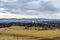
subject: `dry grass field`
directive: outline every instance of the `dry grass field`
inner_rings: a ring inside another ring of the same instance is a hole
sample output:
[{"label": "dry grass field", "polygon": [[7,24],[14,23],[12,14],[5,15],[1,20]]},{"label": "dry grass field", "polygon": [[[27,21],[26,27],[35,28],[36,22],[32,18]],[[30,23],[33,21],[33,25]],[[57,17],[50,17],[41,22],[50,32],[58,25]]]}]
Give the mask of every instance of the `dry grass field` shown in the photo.
[{"label": "dry grass field", "polygon": [[60,30],[32,30],[24,29],[24,27],[14,26],[9,27],[11,28],[0,28],[0,40],[60,40]]}]

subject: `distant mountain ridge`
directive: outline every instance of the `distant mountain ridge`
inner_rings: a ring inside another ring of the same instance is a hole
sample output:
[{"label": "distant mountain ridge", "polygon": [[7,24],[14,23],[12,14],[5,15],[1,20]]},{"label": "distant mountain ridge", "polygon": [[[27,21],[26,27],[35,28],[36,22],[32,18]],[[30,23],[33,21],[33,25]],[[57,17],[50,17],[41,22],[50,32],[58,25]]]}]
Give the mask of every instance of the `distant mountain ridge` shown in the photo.
[{"label": "distant mountain ridge", "polygon": [[29,22],[33,21],[40,22],[46,21],[51,22],[60,22],[60,19],[54,19],[42,18],[0,18],[0,23],[3,22]]}]

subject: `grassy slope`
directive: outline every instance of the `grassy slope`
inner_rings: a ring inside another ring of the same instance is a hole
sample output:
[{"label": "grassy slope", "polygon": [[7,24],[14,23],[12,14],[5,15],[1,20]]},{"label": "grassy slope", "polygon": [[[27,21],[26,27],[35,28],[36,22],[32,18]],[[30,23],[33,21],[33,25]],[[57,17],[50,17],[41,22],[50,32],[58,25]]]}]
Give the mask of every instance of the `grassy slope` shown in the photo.
[{"label": "grassy slope", "polygon": [[[14,27],[16,28],[12,27],[11,28],[13,29],[8,29],[4,28],[0,29],[0,33],[7,35],[17,35],[17,36],[21,35],[19,36],[23,35],[36,37],[42,37],[49,38],[56,37],[60,37],[60,30],[46,30],[42,31],[34,30],[20,30],[19,27]],[[18,29],[18,30],[17,31],[17,29]]]}]

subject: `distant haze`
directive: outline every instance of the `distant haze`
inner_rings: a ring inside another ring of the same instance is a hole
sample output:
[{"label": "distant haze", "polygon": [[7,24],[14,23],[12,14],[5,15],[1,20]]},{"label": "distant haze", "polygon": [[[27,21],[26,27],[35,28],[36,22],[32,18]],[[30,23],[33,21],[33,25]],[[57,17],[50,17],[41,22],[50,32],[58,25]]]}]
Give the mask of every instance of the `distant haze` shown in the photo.
[{"label": "distant haze", "polygon": [[[60,14],[56,14],[50,15],[49,14],[43,15],[44,14],[38,15],[29,15],[21,14],[17,14],[5,13],[0,13],[0,18],[43,18],[54,19],[59,19],[60,18]],[[53,17],[53,15],[54,15],[54,16]]]}]

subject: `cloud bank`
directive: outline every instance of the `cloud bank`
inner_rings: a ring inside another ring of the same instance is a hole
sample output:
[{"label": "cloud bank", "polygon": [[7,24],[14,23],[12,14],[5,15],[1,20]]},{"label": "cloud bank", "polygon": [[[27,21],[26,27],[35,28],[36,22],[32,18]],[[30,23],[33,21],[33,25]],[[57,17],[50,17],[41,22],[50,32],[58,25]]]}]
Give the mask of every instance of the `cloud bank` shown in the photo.
[{"label": "cloud bank", "polygon": [[[9,14],[7,13],[18,15],[28,15],[29,16],[30,15],[32,19],[33,15],[35,17],[36,15],[37,19],[39,17],[43,18],[41,17],[45,18],[43,17],[48,18],[60,18],[60,1],[58,0],[0,0],[0,15],[2,13]],[[19,18],[19,17],[18,16],[18,18]]]}]

